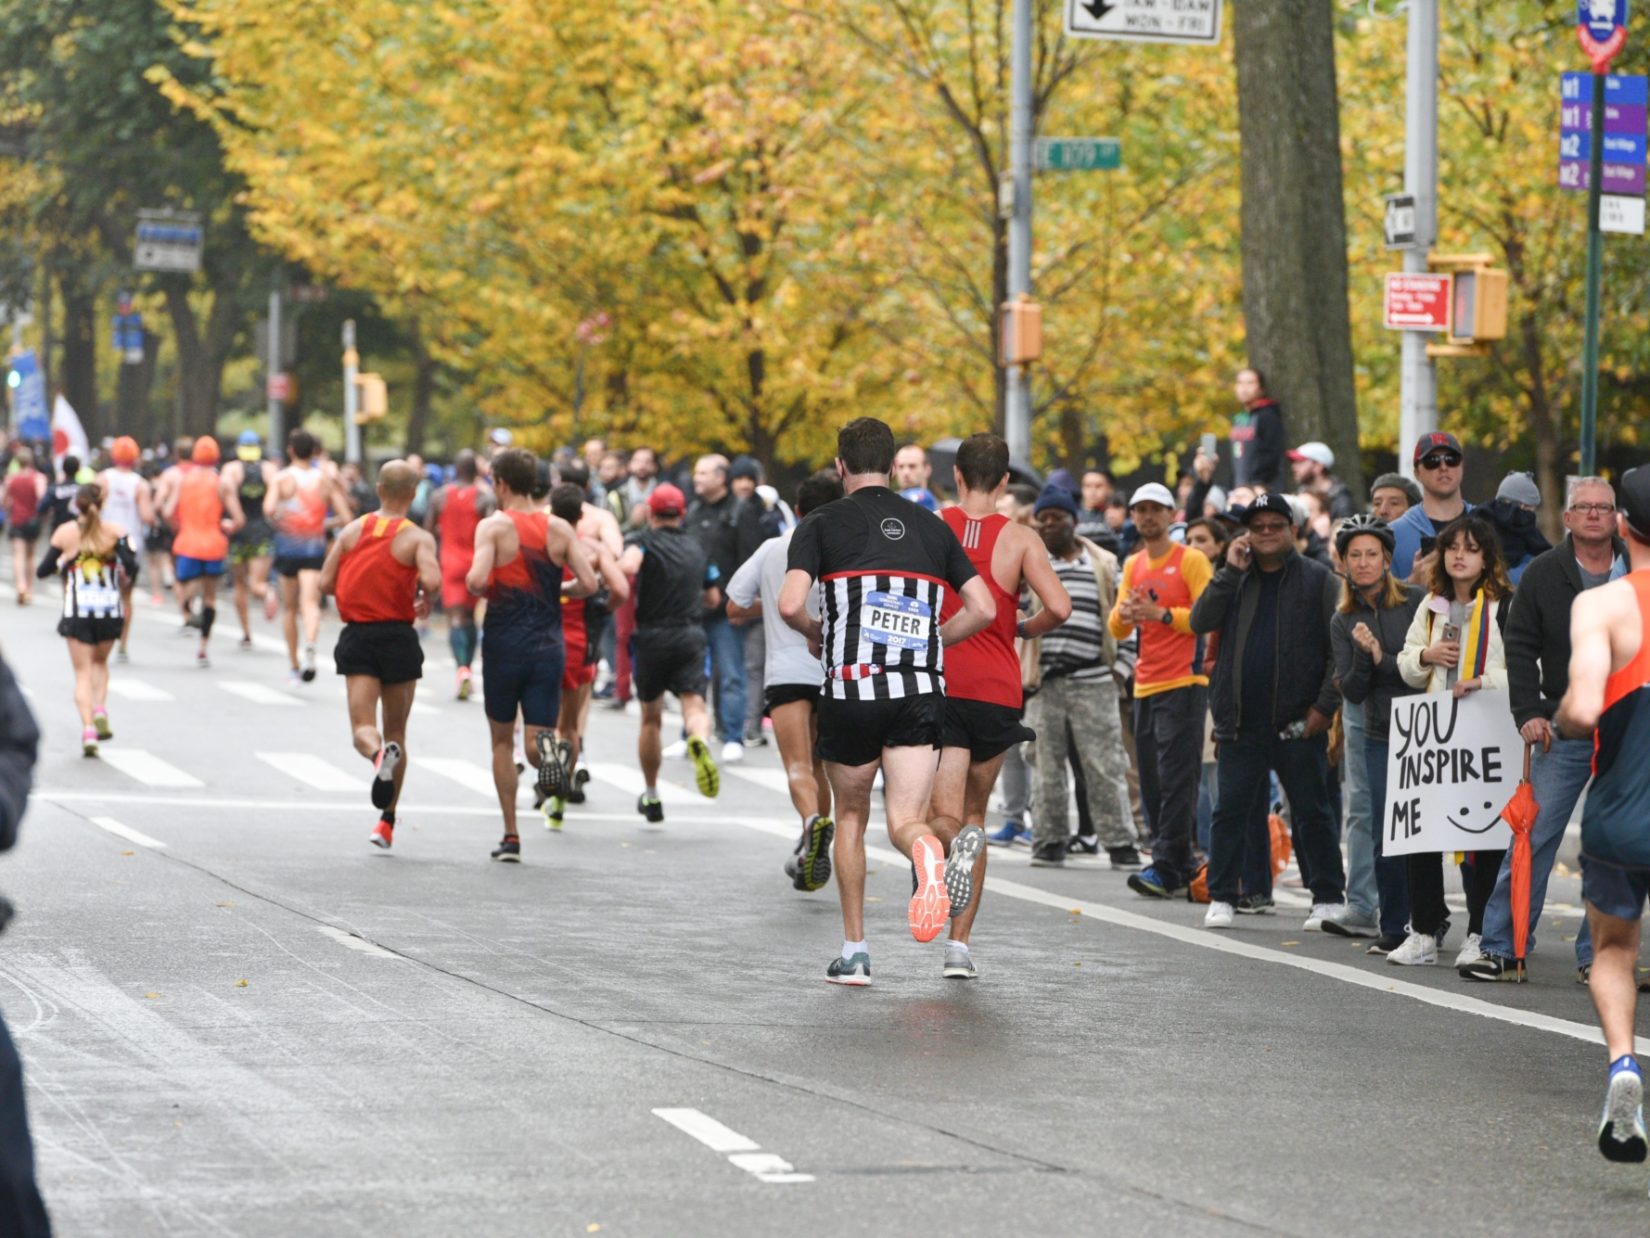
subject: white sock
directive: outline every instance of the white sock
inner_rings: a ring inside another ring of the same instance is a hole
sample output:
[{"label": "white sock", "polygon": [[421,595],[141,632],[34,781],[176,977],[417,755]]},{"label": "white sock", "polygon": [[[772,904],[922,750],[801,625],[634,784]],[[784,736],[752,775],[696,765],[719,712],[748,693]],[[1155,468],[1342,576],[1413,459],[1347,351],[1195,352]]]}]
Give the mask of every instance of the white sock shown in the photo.
[{"label": "white sock", "polygon": [[868,953],[868,943],[864,940],[853,942],[844,940],[841,950],[841,957],[845,960],[850,960],[857,953]]},{"label": "white sock", "polygon": [[948,938],[945,943],[945,949],[958,949],[966,953],[970,951],[967,943],[955,940],[954,938]]}]

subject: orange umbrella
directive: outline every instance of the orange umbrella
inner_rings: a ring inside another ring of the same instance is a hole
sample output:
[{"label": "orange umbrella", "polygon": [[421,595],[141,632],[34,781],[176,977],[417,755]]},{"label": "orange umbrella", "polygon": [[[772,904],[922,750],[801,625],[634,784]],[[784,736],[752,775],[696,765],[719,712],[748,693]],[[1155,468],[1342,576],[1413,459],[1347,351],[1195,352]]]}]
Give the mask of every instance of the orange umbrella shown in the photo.
[{"label": "orange umbrella", "polygon": [[1524,977],[1524,964],[1528,939],[1532,857],[1531,852],[1531,835],[1539,810],[1530,779],[1532,746],[1526,743],[1521,781],[1507,805],[1501,810],[1500,817],[1508,823],[1513,835],[1510,875],[1510,898],[1516,973],[1521,982]]}]

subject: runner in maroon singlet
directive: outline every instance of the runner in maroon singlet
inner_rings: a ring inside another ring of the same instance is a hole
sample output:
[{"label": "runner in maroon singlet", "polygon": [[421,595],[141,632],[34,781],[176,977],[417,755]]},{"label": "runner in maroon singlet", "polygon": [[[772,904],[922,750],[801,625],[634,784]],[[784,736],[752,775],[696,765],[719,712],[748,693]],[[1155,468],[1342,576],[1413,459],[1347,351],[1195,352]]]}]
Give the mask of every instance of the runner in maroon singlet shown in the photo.
[{"label": "runner in maroon singlet", "polygon": [[[971,979],[978,975],[967,946],[986,866],[984,823],[987,801],[1009,747],[1035,736],[1022,722],[1024,699],[1016,636],[1037,637],[1065,622],[1071,603],[1036,532],[996,512],[1008,482],[1008,448],[998,436],[979,433],[959,446],[954,471],[960,504],[940,513],[991,593],[997,609],[992,625],[947,650],[943,745],[933,791],[931,818],[935,830],[953,856],[974,856],[967,889],[958,881],[951,890],[952,918],[942,971],[943,977]],[[1020,623],[1018,598],[1027,585],[1043,605],[1035,616]],[[948,592],[941,614],[943,621],[960,608],[957,598]],[[962,872],[960,864],[947,872]]]},{"label": "runner in maroon singlet", "polygon": [[425,528],[438,535],[441,572],[441,601],[448,618],[448,638],[456,666],[456,692],[458,700],[467,700],[471,691],[472,666],[477,644],[475,617],[477,598],[469,592],[464,581],[473,560],[476,525],[497,507],[493,491],[479,482],[477,458],[473,451],[462,451],[454,460],[454,480],[440,488],[430,499]]},{"label": "runner in maroon singlet", "polygon": [[428,599],[441,585],[433,537],[406,517],[420,480],[416,471],[404,461],[390,460],[381,467],[377,487],[381,508],[351,522],[335,539],[320,572],[320,591],[336,595],[340,618],[345,622],[334,653],[338,673],[344,675],[352,736],[356,750],[374,764],[371,801],[382,813],[369,841],[383,849],[391,847],[406,759],[406,728],[424,656],[413,624],[428,613]]}]

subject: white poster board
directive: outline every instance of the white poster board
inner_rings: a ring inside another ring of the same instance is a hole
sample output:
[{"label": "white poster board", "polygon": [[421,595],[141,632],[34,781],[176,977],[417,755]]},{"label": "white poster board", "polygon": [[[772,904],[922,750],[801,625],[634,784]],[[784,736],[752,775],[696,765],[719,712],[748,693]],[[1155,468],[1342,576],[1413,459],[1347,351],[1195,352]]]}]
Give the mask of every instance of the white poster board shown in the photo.
[{"label": "white poster board", "polygon": [[1448,693],[1397,698],[1392,705],[1385,806],[1382,817],[1384,855],[1504,849],[1511,844],[1511,831],[1498,815],[1516,790],[1522,771],[1523,746],[1505,691],[1476,691],[1458,701]]}]

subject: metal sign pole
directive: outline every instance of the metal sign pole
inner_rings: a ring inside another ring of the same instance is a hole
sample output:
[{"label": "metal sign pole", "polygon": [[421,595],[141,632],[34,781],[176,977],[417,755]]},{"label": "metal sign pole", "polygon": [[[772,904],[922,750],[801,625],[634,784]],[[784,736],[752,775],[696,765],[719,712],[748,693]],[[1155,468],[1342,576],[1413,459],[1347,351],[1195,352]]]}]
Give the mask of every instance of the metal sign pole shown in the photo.
[{"label": "metal sign pole", "polygon": [[344,407],[345,461],[360,464],[361,458],[361,428],[357,422],[358,402],[357,378],[359,361],[356,345],[355,320],[347,319],[343,326]]},{"label": "metal sign pole", "polygon": [[[1422,275],[1428,271],[1428,256],[1437,238],[1437,135],[1438,17],[1436,0],[1411,0],[1408,7],[1406,101],[1405,193],[1414,198],[1414,240],[1403,256],[1403,272]],[[1420,436],[1437,428],[1436,374],[1433,361],[1427,354],[1429,332],[1409,330],[1402,334],[1400,425],[1398,449],[1399,466],[1405,476],[1414,476],[1410,449]]]},{"label": "metal sign pole", "polygon": [[284,410],[282,402],[277,396],[275,385],[276,375],[282,372],[281,344],[282,330],[282,297],[278,285],[270,291],[268,317],[268,352],[266,378],[266,399],[268,446],[278,460],[285,443],[285,431],[283,421]]},{"label": "metal sign pole", "polygon": [[1594,476],[1596,463],[1596,425],[1598,386],[1602,240],[1600,222],[1605,84],[1605,73],[1595,71],[1592,78],[1588,199],[1588,234],[1580,428],[1580,471],[1583,476]]},{"label": "metal sign pole", "polygon": [[[1013,199],[1009,224],[1007,288],[1008,300],[1014,302],[1030,291],[1032,184],[1032,70],[1031,61],[1032,23],[1031,0],[1014,0],[1011,59],[1011,104],[1010,165]],[[1027,366],[1009,365],[1006,373],[1005,438],[1012,458],[1028,459],[1030,443],[1030,399]]]}]

